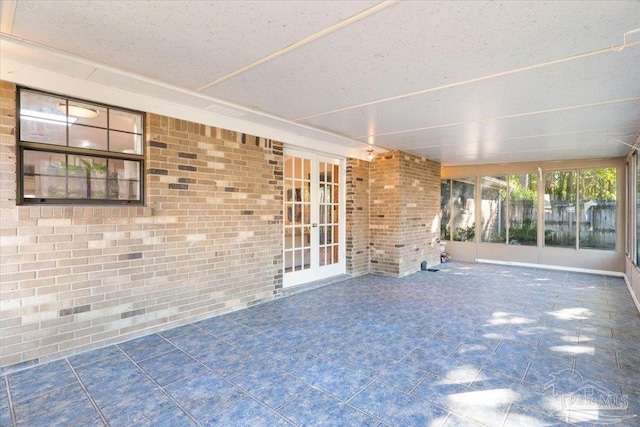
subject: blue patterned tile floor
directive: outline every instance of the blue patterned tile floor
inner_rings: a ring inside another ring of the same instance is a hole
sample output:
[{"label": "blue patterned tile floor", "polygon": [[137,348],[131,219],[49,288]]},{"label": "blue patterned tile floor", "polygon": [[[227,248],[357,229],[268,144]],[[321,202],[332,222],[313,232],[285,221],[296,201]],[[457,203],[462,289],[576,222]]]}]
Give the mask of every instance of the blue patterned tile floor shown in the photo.
[{"label": "blue patterned tile floor", "polygon": [[366,275],[231,313],[13,373],[0,377],[0,426],[402,426],[504,426],[640,424],[640,316],[622,278],[525,268],[454,262],[443,264],[438,272],[422,272],[401,278]]}]

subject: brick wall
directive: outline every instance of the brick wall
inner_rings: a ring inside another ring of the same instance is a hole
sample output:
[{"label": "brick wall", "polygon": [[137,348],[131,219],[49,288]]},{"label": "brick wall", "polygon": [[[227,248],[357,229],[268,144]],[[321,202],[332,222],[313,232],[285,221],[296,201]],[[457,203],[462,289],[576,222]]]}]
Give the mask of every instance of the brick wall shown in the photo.
[{"label": "brick wall", "polygon": [[346,168],[346,272],[355,277],[369,272],[369,242],[370,238],[369,231],[369,163],[365,161],[356,159],[347,159]]},{"label": "brick wall", "polygon": [[398,207],[400,203],[399,182],[400,174],[398,153],[389,153],[376,157],[370,165],[370,272],[395,276],[400,275],[399,264],[399,251],[397,247],[400,243],[400,222],[397,217],[399,213]]},{"label": "brick wall", "polygon": [[281,266],[282,206],[282,144],[265,139],[156,115],[147,115],[146,169],[146,207],[32,206],[15,206],[15,85],[3,81],[0,85],[0,178],[2,186],[0,213],[1,298],[0,309],[0,366],[14,369],[54,359],[247,306],[274,296],[282,286]]},{"label": "brick wall", "polygon": [[371,272],[395,276],[403,276],[419,270],[422,261],[427,261],[428,266],[439,265],[439,246],[437,242],[439,235],[440,163],[398,151],[394,151],[377,157],[370,166],[370,208]]},{"label": "brick wall", "polygon": [[402,225],[401,230],[401,240],[403,245],[400,249],[400,275],[402,276],[419,270],[421,261],[427,261],[428,267],[440,265],[440,249],[439,245],[440,229],[439,224],[441,183],[440,179],[441,163],[405,153],[400,153],[400,208],[399,219]]},{"label": "brick wall", "polygon": [[[59,358],[241,308],[278,296],[282,287],[282,219],[283,145],[278,142],[204,125],[151,114],[146,114],[146,206],[16,206],[15,85],[0,81],[0,368],[8,371]],[[346,273],[356,276],[370,272],[401,276],[417,270],[424,259],[432,265],[440,261],[437,245],[430,246],[439,234],[440,164],[400,152],[391,152],[370,163],[355,159],[346,160]]]}]

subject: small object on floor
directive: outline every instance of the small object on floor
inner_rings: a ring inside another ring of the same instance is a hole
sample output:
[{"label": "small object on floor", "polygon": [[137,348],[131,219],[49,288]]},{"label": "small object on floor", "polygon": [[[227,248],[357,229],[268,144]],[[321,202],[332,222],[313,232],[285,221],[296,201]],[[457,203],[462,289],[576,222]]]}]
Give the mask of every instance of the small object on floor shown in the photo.
[{"label": "small object on floor", "polygon": [[440,257],[440,261],[441,263],[445,263],[449,261],[450,259],[450,258],[447,252],[441,252]]},{"label": "small object on floor", "polygon": [[437,272],[440,270],[438,269],[433,268],[429,268],[425,271],[432,272]]}]

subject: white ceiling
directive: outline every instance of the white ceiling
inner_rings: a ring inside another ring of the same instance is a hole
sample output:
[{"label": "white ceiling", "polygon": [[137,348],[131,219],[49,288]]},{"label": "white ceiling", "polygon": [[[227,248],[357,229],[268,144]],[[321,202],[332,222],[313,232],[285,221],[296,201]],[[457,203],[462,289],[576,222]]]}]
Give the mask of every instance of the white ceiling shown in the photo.
[{"label": "white ceiling", "polygon": [[369,148],[405,150],[449,165],[622,157],[640,133],[640,30],[640,1],[509,2],[397,1],[98,1],[3,1],[0,10],[2,79],[130,108],[137,108],[280,139],[287,143],[364,158]]}]

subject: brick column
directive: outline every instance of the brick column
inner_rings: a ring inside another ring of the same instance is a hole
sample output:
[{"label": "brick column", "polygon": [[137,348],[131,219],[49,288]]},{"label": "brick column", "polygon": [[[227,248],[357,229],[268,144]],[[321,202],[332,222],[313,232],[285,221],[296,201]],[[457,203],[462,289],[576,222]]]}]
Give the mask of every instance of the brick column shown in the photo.
[{"label": "brick column", "polygon": [[394,151],[378,157],[370,165],[370,236],[371,272],[381,274],[395,276],[403,276],[419,270],[422,261],[427,261],[428,266],[439,265],[439,246],[437,242],[439,235],[440,163],[398,151]]}]

